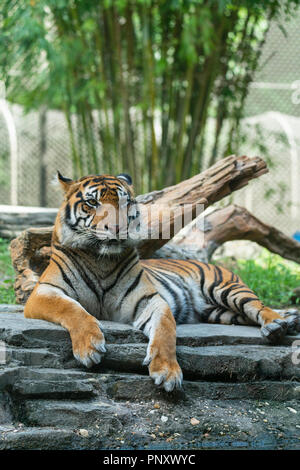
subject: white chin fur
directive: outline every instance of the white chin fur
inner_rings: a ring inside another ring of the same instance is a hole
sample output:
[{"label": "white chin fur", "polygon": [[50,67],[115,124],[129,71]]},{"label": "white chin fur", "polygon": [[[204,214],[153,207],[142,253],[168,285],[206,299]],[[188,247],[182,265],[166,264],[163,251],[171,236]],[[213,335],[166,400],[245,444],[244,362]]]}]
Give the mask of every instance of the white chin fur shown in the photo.
[{"label": "white chin fur", "polygon": [[95,245],[90,241],[84,233],[77,233],[69,229],[68,225],[63,225],[62,233],[60,239],[60,243],[71,248],[78,249],[84,249],[88,247],[96,247],[96,250],[99,255],[102,256],[118,255],[122,253],[126,247],[134,245],[129,238],[124,245],[124,240],[119,244],[111,244],[103,242]]},{"label": "white chin fur", "polygon": [[116,255],[121,253],[124,249],[124,247],[120,245],[107,246],[104,242],[103,245],[100,245],[98,250],[99,254],[103,256]]}]

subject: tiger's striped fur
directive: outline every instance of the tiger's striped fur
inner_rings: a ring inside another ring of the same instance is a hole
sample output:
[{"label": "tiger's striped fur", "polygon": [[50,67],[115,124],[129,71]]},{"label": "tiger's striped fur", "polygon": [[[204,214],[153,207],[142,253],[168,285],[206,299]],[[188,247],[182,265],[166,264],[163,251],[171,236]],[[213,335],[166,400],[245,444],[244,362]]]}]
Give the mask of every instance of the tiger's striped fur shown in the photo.
[{"label": "tiger's striped fur", "polygon": [[[105,350],[105,340],[97,320],[110,320],[131,324],[145,332],[149,339],[145,364],[149,365],[149,373],[157,385],[162,384],[168,392],[182,384],[182,374],[176,358],[176,324],[205,322],[229,324],[261,325],[262,334],[272,341],[278,340],[289,330],[296,329],[297,317],[291,314],[285,318],[262,304],[255,294],[246,286],[238,276],[221,267],[196,261],[168,260],[140,260],[134,242],[128,238],[120,237],[123,227],[112,223],[103,208],[106,202],[117,209],[122,198],[129,208],[134,201],[130,176],[122,174],[116,177],[106,175],[90,176],[73,181],[59,175],[59,180],[65,192],[65,199],[58,213],[52,239],[52,254],[49,265],[40,278],[25,306],[25,317],[38,318],[57,323],[68,329],[70,334],[75,358],[87,367],[100,362]],[[104,233],[111,235],[106,238],[99,235]]]}]

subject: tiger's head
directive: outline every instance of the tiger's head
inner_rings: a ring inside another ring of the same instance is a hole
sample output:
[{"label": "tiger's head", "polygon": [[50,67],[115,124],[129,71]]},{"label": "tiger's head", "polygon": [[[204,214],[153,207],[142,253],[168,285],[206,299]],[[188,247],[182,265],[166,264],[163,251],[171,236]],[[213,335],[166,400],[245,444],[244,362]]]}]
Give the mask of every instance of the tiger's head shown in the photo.
[{"label": "tiger's head", "polygon": [[91,175],[75,180],[64,177],[58,171],[58,180],[65,194],[65,198],[57,217],[55,228],[56,241],[67,246],[80,249],[92,249],[100,255],[117,255],[135,242],[129,236],[129,226],[139,218],[135,203],[131,177],[125,173],[117,176],[103,175]]}]

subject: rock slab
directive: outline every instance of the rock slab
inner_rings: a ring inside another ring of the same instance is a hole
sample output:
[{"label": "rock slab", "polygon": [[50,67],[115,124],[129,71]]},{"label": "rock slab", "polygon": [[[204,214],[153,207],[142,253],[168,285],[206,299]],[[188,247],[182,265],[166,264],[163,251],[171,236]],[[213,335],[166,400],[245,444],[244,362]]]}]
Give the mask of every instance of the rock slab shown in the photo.
[{"label": "rock slab", "polygon": [[130,326],[111,322],[101,322],[107,343],[107,353],[102,363],[88,370],[78,364],[73,357],[69,335],[62,327],[44,321],[24,319],[21,307],[0,306],[0,449],[196,449],[234,449],[296,449],[300,448],[300,427],[299,423],[300,405],[300,371],[294,341],[300,340],[300,336],[287,337],[280,346],[270,346],[265,343],[257,327],[229,326],[204,324],[182,325],[177,328],[177,355],[184,374],[184,383],[182,389],[169,394],[152,383],[146,367],[141,364],[146,353],[147,337]]}]

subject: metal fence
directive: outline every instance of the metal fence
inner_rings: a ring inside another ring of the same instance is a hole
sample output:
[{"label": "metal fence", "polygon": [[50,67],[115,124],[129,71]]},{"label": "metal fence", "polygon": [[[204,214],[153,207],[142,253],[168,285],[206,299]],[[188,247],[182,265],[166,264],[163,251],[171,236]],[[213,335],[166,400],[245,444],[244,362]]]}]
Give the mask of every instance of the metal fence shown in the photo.
[{"label": "metal fence", "polygon": [[0,176],[1,180],[0,193],[0,204],[7,204],[35,206],[57,207],[61,201],[61,194],[52,187],[51,183],[57,170],[66,175],[72,175],[72,165],[70,157],[70,144],[66,121],[62,113],[58,111],[49,111],[32,112],[24,115],[22,108],[14,104],[10,109],[16,129],[18,150],[17,154],[18,160],[16,169],[11,172],[10,142],[4,117],[0,114]]},{"label": "metal fence", "polygon": [[299,55],[300,43],[299,14],[293,20],[284,26],[285,31],[274,23],[269,32],[260,60],[259,68],[250,89],[245,108],[246,118],[243,123],[243,128],[247,138],[241,152],[249,155],[258,154],[268,161],[269,173],[263,176],[233,196],[233,201],[246,207],[265,222],[273,225],[289,235],[293,235],[300,227],[300,88],[300,60]]},{"label": "metal fence", "polygon": [[[299,57],[300,41],[299,16],[285,26],[286,36],[276,24],[271,27],[261,56],[259,68],[249,92],[245,108],[246,116],[242,124],[242,132],[247,136],[238,153],[262,156],[269,164],[270,172],[233,195],[229,200],[246,207],[265,222],[273,225],[290,235],[300,228],[300,191],[299,187],[300,173],[300,62]],[[72,174],[71,152],[67,124],[62,112],[50,110],[42,110],[25,114],[19,105],[8,105],[3,98],[0,103],[0,204],[57,207],[61,200],[61,193],[50,185],[57,170],[67,176]],[[211,128],[208,124],[208,135]],[[222,205],[230,201],[222,201]]]}]

